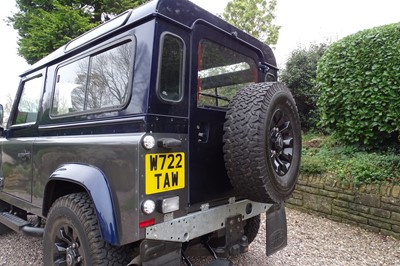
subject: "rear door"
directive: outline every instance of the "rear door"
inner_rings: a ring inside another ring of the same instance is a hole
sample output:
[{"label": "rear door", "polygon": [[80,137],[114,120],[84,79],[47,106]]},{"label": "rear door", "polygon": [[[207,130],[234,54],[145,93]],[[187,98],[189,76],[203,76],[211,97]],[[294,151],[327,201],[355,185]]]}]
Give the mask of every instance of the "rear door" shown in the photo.
[{"label": "rear door", "polygon": [[10,194],[14,196],[25,200],[31,203],[32,183],[33,172],[32,169],[32,149],[33,143],[37,135],[37,121],[41,97],[44,84],[44,70],[31,75],[22,81],[17,97],[19,101],[15,103],[8,123],[8,127],[5,133],[6,137],[3,141],[2,157],[3,181],[3,192]]},{"label": "rear door", "polygon": [[240,88],[257,81],[258,74],[256,64],[257,54],[233,37],[219,30],[199,23],[194,29],[192,43],[192,79],[190,93],[190,169],[190,200],[192,204],[216,199],[232,195],[232,188],[226,173],[223,156],[223,125],[225,121],[225,116],[229,102]]}]

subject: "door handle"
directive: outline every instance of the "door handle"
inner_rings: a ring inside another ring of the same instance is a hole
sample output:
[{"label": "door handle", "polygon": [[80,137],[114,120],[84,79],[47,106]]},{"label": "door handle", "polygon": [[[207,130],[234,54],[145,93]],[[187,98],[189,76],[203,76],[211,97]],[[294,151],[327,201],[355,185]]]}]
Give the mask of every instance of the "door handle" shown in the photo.
[{"label": "door handle", "polygon": [[182,141],[177,139],[171,138],[163,138],[159,140],[158,141],[158,146],[161,147],[169,149],[172,148],[176,147],[180,147],[182,145]]},{"label": "door handle", "polygon": [[23,152],[17,154],[18,158],[23,159],[21,160],[26,160],[30,159],[31,155],[32,154],[28,151],[24,150]]}]

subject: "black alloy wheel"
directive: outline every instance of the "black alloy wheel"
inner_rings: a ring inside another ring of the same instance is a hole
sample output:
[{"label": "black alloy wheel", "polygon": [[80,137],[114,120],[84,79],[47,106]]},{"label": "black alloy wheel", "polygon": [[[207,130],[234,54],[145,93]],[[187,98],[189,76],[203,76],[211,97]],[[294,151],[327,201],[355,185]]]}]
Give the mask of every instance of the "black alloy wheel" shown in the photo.
[{"label": "black alloy wheel", "polygon": [[280,176],[283,176],[288,173],[292,163],[294,143],[293,140],[293,130],[288,114],[281,109],[277,109],[272,116],[272,119],[270,127],[270,157],[272,165],[276,174]]},{"label": "black alloy wheel", "polygon": [[98,265],[127,265],[133,256],[133,249],[129,246],[113,246],[103,241],[100,231],[96,213],[93,203],[87,193],[75,193],[58,198],[53,204],[48,215],[45,228],[43,247],[43,259],[44,265],[74,266],[79,265],[85,266]]}]

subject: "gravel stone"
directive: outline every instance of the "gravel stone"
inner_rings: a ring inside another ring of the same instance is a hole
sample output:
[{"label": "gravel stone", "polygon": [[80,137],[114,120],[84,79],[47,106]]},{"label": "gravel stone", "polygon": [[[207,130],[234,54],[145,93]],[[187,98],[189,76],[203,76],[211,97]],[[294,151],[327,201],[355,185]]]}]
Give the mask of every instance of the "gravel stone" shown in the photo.
[{"label": "gravel stone", "polygon": [[[363,265],[400,265],[400,241],[393,238],[370,232],[355,226],[334,222],[330,220],[300,212],[292,209],[286,209],[288,222],[288,246],[270,257],[265,257],[265,214],[262,218],[262,224],[258,236],[250,246],[249,252],[231,259],[235,265],[251,266],[272,265],[352,265],[356,266]],[[12,232],[0,236],[0,265],[41,265],[42,257],[42,239],[29,237]],[[204,265],[210,261],[209,257],[192,258],[193,265]]]}]

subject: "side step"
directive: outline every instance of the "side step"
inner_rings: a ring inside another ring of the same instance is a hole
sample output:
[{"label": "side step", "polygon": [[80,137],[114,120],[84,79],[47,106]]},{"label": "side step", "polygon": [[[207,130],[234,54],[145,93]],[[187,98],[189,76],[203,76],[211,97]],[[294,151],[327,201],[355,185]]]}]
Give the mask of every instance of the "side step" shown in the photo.
[{"label": "side step", "polygon": [[44,232],[44,228],[36,227],[32,226],[29,222],[23,219],[8,212],[0,212],[0,223],[1,223],[7,226],[13,230],[17,232],[21,232],[25,234],[26,235],[36,237],[42,237]]},{"label": "side step", "polygon": [[18,232],[19,230],[20,232],[21,228],[27,225],[29,225],[31,224],[27,221],[19,217],[7,212],[3,212],[1,213],[0,214],[0,222],[7,226],[13,230]]}]

